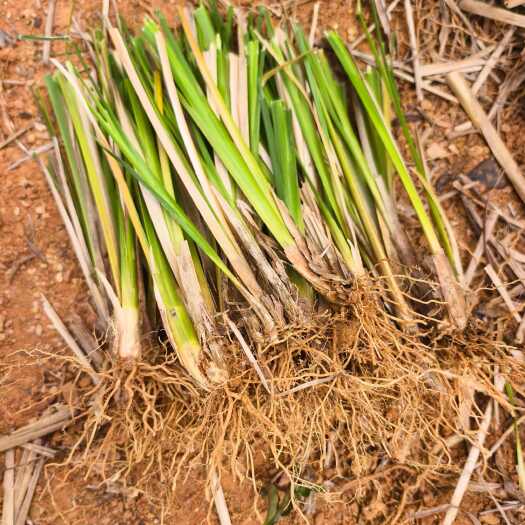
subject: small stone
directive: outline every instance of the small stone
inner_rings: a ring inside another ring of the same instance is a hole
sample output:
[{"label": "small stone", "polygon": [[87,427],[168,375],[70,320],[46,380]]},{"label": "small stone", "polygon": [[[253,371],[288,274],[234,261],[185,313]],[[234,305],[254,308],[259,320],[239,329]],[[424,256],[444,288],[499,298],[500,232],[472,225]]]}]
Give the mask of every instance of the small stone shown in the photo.
[{"label": "small stone", "polygon": [[17,216],[20,214],[20,209],[19,207],[15,207],[13,211],[14,215]]},{"label": "small stone", "polygon": [[43,329],[41,325],[39,324],[37,324],[35,328],[35,333],[37,336],[41,336],[43,331]]},{"label": "small stone", "polygon": [[59,283],[63,282],[63,276],[62,272],[58,272],[55,276],[55,279],[57,283]]}]

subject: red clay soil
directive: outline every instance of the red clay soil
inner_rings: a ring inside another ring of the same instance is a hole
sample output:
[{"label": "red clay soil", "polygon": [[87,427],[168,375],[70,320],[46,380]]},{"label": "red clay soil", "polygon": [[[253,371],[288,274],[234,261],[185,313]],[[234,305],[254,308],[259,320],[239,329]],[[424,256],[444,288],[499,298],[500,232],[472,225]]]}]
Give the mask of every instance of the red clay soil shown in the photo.
[{"label": "red clay soil", "polygon": [[[77,380],[74,368],[58,357],[68,355],[60,338],[50,325],[41,308],[41,293],[45,295],[64,320],[76,313],[89,324],[92,317],[82,276],[48,187],[36,162],[28,159],[12,171],[9,166],[25,155],[15,141],[0,150],[0,360],[1,374],[0,435],[26,423],[55,401],[67,401]],[[69,466],[48,464],[38,486],[31,512],[31,521],[36,525],[75,524],[149,524],[172,523],[187,525],[217,522],[205,493],[205,468],[191,472],[185,481],[178,484],[170,507],[163,514],[159,502],[142,494],[124,493],[100,482],[95,472],[87,479]],[[46,144],[49,140],[34,103],[32,89],[53,66],[42,66],[42,41],[17,41],[0,48],[0,143],[15,131],[35,123],[20,139],[27,148],[34,148]],[[366,518],[376,516],[376,523],[385,523],[382,517],[392,515],[402,494],[393,499],[391,493],[383,501],[380,481],[374,483],[373,494],[364,505],[357,505],[358,493],[347,494],[346,501],[328,503],[319,496],[310,522],[317,524],[335,525],[364,523]],[[0,29],[12,36],[19,34],[43,34],[48,2],[39,0],[4,0],[1,5]],[[266,503],[249,482],[242,484],[226,479],[223,484],[234,525],[261,523]],[[101,1],[57,0],[54,33],[66,33],[72,11],[84,27],[96,25]],[[348,1],[325,0],[321,2],[320,23],[322,27],[338,26],[341,33],[351,39],[357,32]],[[461,171],[474,165],[487,153],[478,138],[468,138],[462,143],[468,154],[451,151],[446,161],[446,168]],[[148,10],[160,8],[169,16],[173,12],[176,1],[118,1],[118,6],[131,23],[139,23]],[[58,451],[57,464],[65,459],[80,429],[75,426],[53,436],[45,442]],[[451,480],[449,488],[433,494],[431,484],[416,497],[428,507],[445,502],[456,480]],[[491,505],[486,499],[470,496],[466,506],[475,511]],[[311,19],[312,2],[300,7],[299,14],[303,21]],[[302,517],[283,518],[282,524],[303,523]],[[448,106],[439,102],[433,113],[440,109],[451,119]],[[514,126],[521,125],[512,121],[508,126],[508,136],[516,136]],[[55,357],[45,358],[35,355],[35,348]],[[61,43],[53,42],[53,54],[60,53]],[[420,523],[437,523],[434,517]],[[492,522],[487,518],[482,523],[500,523],[499,518]],[[511,144],[517,152],[522,142]],[[260,512],[259,517],[254,510],[254,500]],[[460,518],[457,523],[471,523]]]}]

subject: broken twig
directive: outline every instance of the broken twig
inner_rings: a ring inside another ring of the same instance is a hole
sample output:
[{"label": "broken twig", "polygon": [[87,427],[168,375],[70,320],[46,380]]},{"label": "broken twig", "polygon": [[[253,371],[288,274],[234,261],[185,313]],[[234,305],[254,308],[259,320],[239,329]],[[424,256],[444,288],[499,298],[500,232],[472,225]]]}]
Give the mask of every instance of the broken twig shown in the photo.
[{"label": "broken twig", "polygon": [[492,415],[492,403],[488,403],[479,428],[476,444],[471,447],[463,470],[461,474],[450,502],[450,506],[443,520],[442,525],[451,525],[455,522],[461,502],[466,491],[471,477],[473,473],[486,438]]},{"label": "broken twig", "polygon": [[417,520],[432,516],[441,513],[446,512],[450,508],[450,504],[443,504],[438,506],[426,509],[422,509],[418,511],[413,514],[413,518]]},{"label": "broken twig", "polygon": [[2,521],[2,525],[15,525],[14,516],[15,509],[14,504],[14,478],[15,460],[14,449],[9,449],[5,455],[5,468],[3,482],[3,498]]},{"label": "broken twig", "polygon": [[336,374],[332,374],[324,378],[320,378],[303,383],[283,392],[279,393],[278,397],[283,397],[296,392],[309,388],[328,383],[333,381],[337,376]]},{"label": "broken twig", "polygon": [[[360,36],[353,41],[349,46],[349,50],[352,51],[357,48],[357,46],[363,42],[366,38],[366,34],[368,33],[372,34],[376,27],[375,23],[373,23],[367,28],[367,32],[363,31]],[[386,12],[389,17],[390,15],[400,2],[402,0],[395,0],[387,7]]]},{"label": "broken twig", "polygon": [[476,247],[466,271],[465,271],[463,283],[464,288],[469,289],[480,261],[485,249],[487,239],[491,237],[498,218],[498,212],[492,211],[488,217],[485,227],[478,240]]},{"label": "broken twig", "polygon": [[32,474],[34,466],[34,463],[38,456],[36,452],[32,450],[24,449],[20,460],[16,468],[16,473],[14,489],[14,508],[15,518],[23,502]]},{"label": "broken twig", "polygon": [[86,355],[71,335],[68,330],[52,306],[43,294],[41,296],[44,311],[56,330],[60,335],[74,354],[80,364],[86,373],[88,373],[95,385],[101,382],[99,377]]},{"label": "broken twig", "polygon": [[[434,86],[428,82],[422,82],[421,87],[428,92],[438,96],[443,99],[455,104],[459,103],[456,97],[446,91]],[[365,53],[353,50],[352,53],[356,58],[368,64],[375,65],[375,60],[373,56]],[[415,80],[414,77],[409,73],[396,68],[394,68],[394,74],[396,77],[414,84]]]},{"label": "broken twig", "polygon": [[0,150],[7,146],[12,142],[19,138],[20,137],[30,129],[34,126],[34,121],[27,126],[17,131],[13,134],[5,139],[4,141],[0,142]]},{"label": "broken twig", "polygon": [[45,457],[52,458],[56,455],[56,451],[53,449],[35,442],[33,443],[26,443],[21,447],[30,451],[33,451]]},{"label": "broken twig", "polygon": [[513,25],[518,27],[525,28],[525,16],[509,11],[506,9],[489,5],[488,3],[477,0],[462,0],[459,5],[461,9],[470,13],[497,21]]},{"label": "broken twig", "polygon": [[475,56],[464,59],[455,61],[439,62],[420,66],[421,77],[434,76],[443,75],[453,71],[473,72],[482,70],[485,66],[487,62],[483,57]]},{"label": "broken twig", "polygon": [[508,437],[515,431],[515,427],[517,426],[519,427],[525,420],[525,414],[512,423],[501,436],[496,443],[492,446],[487,455],[487,460],[494,455],[494,454],[503,444]]},{"label": "broken twig", "polygon": [[249,346],[246,342],[244,338],[241,333],[233,322],[226,317],[229,326],[235,336],[238,340],[247,358],[250,363],[254,368],[262,384],[267,392],[271,395],[273,394],[273,390],[268,383],[264,373]]},{"label": "broken twig", "polygon": [[490,264],[485,267],[485,271],[490,278],[515,320],[519,323],[521,322],[521,317],[518,312],[516,306],[510,297],[505,286],[499,277],[493,266]]},{"label": "broken twig", "polygon": [[55,431],[63,428],[73,421],[73,413],[71,409],[64,405],[59,405],[54,413],[42,416],[40,419],[21,428],[7,435],[0,436],[0,453],[17,446],[21,446],[38,438],[49,434]]},{"label": "broken twig", "polygon": [[27,490],[20,509],[18,509],[16,518],[15,525],[25,525],[29,512],[34,493],[45,461],[44,457],[37,460],[28,485]]},{"label": "broken twig", "polygon": [[486,62],[483,68],[472,86],[472,91],[474,95],[477,95],[479,91],[500,59],[503,52],[507,47],[514,34],[515,28],[513,27],[507,31],[502,39],[497,46],[492,54]]},{"label": "broken twig", "polygon": [[50,142],[31,150],[28,150],[26,154],[13,162],[7,167],[8,171],[12,171],[25,162],[31,160],[35,160],[39,155],[47,152],[54,148],[53,143]]},{"label": "broken twig", "polygon": [[376,7],[379,20],[384,32],[387,37],[390,37],[391,32],[390,19],[389,13],[387,8],[385,0],[375,0]]}]

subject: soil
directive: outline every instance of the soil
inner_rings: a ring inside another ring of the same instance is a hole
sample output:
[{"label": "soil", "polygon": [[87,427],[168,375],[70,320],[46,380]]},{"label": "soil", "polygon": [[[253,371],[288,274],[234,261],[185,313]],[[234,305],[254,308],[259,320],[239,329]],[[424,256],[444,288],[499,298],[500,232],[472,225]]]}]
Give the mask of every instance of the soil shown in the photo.
[{"label": "soil", "polygon": [[[27,423],[55,401],[68,401],[73,385],[80,383],[75,368],[60,356],[68,355],[60,338],[50,325],[41,307],[41,294],[45,295],[63,319],[70,320],[75,313],[89,326],[93,316],[86,299],[87,292],[67,236],[43,175],[36,161],[28,160],[11,170],[8,166],[25,155],[15,141],[0,150],[0,357],[1,374],[0,435]],[[62,464],[80,432],[80,422],[55,434],[45,442],[58,451],[55,463],[48,463],[38,485],[31,512],[31,520],[35,525],[74,524],[139,524],[176,523],[182,525],[217,522],[205,491],[205,468],[195,468],[177,485],[169,509],[161,509],[159,502],[151,497],[102,484],[95,470],[86,478],[83,470],[73,468],[76,463]],[[0,49],[0,143],[14,131],[36,122],[19,140],[27,147],[35,148],[48,142],[47,132],[40,122],[32,90],[53,67],[42,65],[42,41],[18,41]],[[403,494],[391,492],[388,477],[373,482],[369,495],[364,502],[362,492],[351,490],[339,502],[320,496],[316,497],[315,511],[309,517],[310,523],[332,525],[365,523],[368,518],[380,523],[396,509]],[[38,0],[3,0],[1,6],[0,29],[10,35],[43,33],[48,2]],[[255,490],[251,483],[224,479],[223,484],[233,523],[248,525],[262,522],[267,501],[260,495],[261,479]],[[434,163],[436,181],[443,174],[465,173],[489,155],[479,136],[471,135],[451,143],[438,133],[438,138],[446,149],[446,157]],[[56,35],[67,32],[72,11],[83,27],[93,26],[97,22],[101,1],[58,0],[54,28]],[[344,36],[353,39],[357,33],[350,2],[339,0],[322,0],[320,11],[320,26],[324,28],[337,26]],[[523,114],[503,112],[501,132],[519,163],[525,162]],[[430,507],[448,502],[456,480],[452,477],[448,483],[427,484],[412,491],[412,501]],[[171,1],[119,1],[118,7],[131,23],[139,23],[147,12],[160,8],[170,17],[177,2]],[[464,120],[460,109],[430,96],[424,109],[438,127],[449,128],[452,123]],[[473,513],[495,506],[489,496],[470,493],[461,507]],[[461,228],[461,248],[472,247],[472,236],[452,209],[452,225]],[[311,19],[312,2],[300,6],[298,14],[305,23]],[[511,447],[502,449],[501,462],[513,462]],[[465,449],[461,446],[455,459],[460,470],[465,458]],[[481,519],[482,523],[500,523],[498,514],[490,514]],[[282,525],[304,522],[296,515],[282,519]],[[52,42],[53,54],[57,55],[64,46],[59,42]],[[438,523],[438,517],[434,516],[419,522],[426,524]],[[170,481],[159,481],[160,492]],[[471,523],[461,516],[456,523]],[[406,98],[413,101],[413,92],[409,91]]]}]

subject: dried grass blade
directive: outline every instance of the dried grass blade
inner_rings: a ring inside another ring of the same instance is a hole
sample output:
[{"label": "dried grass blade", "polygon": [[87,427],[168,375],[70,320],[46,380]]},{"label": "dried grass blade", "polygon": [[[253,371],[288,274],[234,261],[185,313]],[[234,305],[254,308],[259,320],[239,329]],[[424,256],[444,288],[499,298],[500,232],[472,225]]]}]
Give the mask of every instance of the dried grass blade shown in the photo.
[{"label": "dried grass blade", "polygon": [[95,385],[100,382],[100,378],[87,357],[71,335],[66,327],[52,306],[44,295],[41,296],[44,311],[53,325],[54,327],[64,340],[73,353],[84,370],[89,374]]},{"label": "dried grass blade", "polygon": [[39,478],[45,462],[45,458],[40,458],[42,459],[37,460],[25,495],[25,497],[17,515],[15,525],[25,525],[28,517],[30,508]]},{"label": "dried grass blade", "polygon": [[442,523],[442,525],[452,525],[457,517],[462,499],[468,487],[469,482],[476,467],[480,453],[485,441],[492,417],[492,403],[488,403],[481,422],[476,439],[476,443],[472,445],[470,450],[462,472],[459,478],[454,492],[450,502],[451,507],[447,511]]},{"label": "dried grass blade", "polygon": [[268,382],[265,375],[258,362],[246,341],[236,326],[229,318],[225,317],[228,325],[232,332],[238,340],[240,345],[248,360],[255,370],[261,382],[268,394],[273,395],[273,389]]},{"label": "dried grass blade", "polygon": [[459,4],[459,8],[470,13],[476,15],[519,27],[525,28],[525,16],[509,11],[505,9],[493,6],[478,0],[462,0]]},{"label": "dried grass blade", "polygon": [[87,284],[96,309],[99,317],[107,327],[110,321],[109,311],[106,300],[97,284],[92,276],[95,271],[87,253],[87,248],[83,236],[79,237],[72,221],[68,213],[52,177],[48,170],[45,166],[41,165],[61,217],[63,221],[77,259],[81,268],[85,280]]},{"label": "dried grass blade", "polygon": [[[44,33],[46,37],[51,37],[52,33],[56,7],[56,0],[49,0],[45,25]],[[43,56],[42,60],[45,65],[49,63],[51,48],[52,39],[48,38],[43,42]]]},{"label": "dried grass blade", "polygon": [[5,467],[3,479],[3,498],[2,521],[2,525],[15,525],[15,511],[14,502],[15,504],[14,491],[15,465],[15,451],[11,448],[5,452]]},{"label": "dried grass blade", "polygon": [[37,421],[20,428],[8,435],[0,436],[0,453],[14,447],[23,445],[29,442],[44,436],[57,430],[65,427],[73,421],[73,413],[69,407],[62,405],[58,405],[54,413],[40,417]]},{"label": "dried grass blade", "polygon": [[421,86],[422,78],[421,70],[420,66],[418,45],[412,5],[411,0],[405,0],[404,4],[408,30],[410,46],[411,50],[416,91],[417,98],[420,103],[423,99],[423,91]]}]

